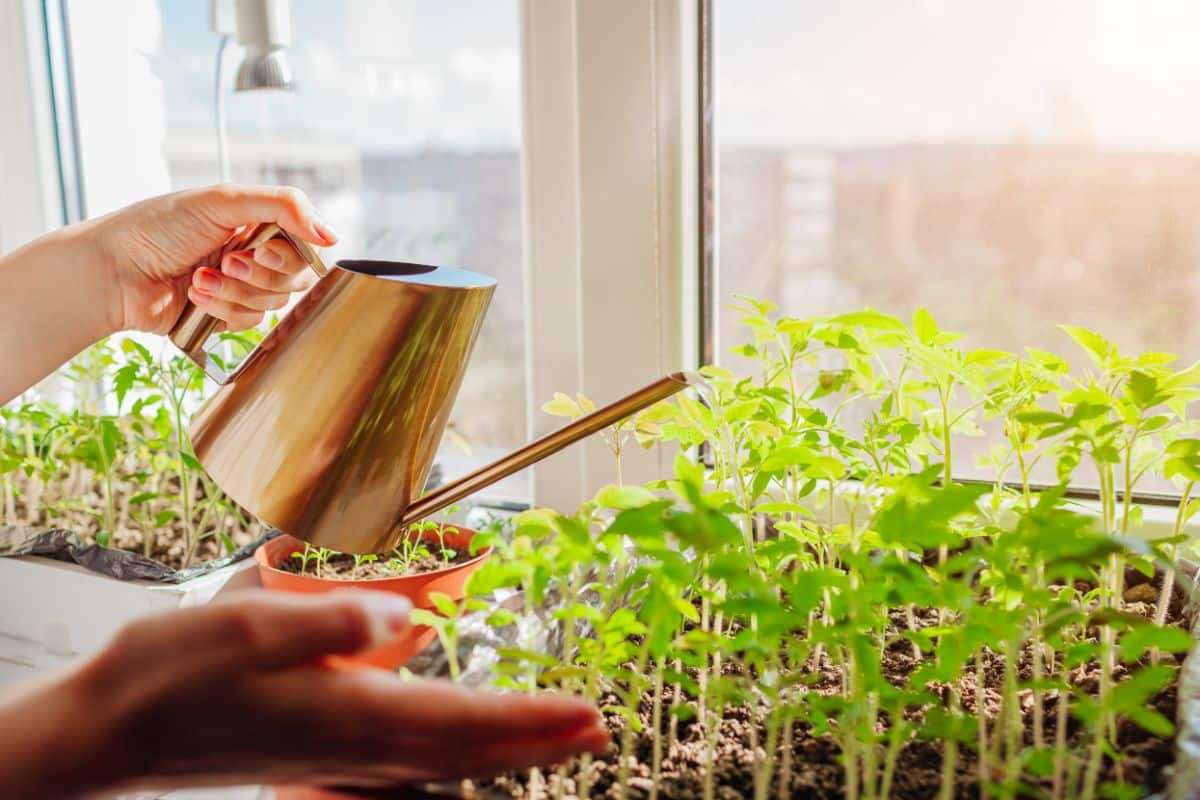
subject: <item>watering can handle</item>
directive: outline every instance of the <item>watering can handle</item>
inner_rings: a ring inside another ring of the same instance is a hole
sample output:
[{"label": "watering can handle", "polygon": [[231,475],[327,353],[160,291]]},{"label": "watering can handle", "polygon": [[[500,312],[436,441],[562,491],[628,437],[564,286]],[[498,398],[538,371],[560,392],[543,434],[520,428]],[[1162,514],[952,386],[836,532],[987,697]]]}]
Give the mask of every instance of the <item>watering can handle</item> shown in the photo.
[{"label": "watering can handle", "polygon": [[[206,352],[205,345],[220,324],[220,320],[206,313],[187,299],[181,313],[168,335],[170,340],[207,375],[219,384],[225,383],[227,376]],[[228,253],[239,250],[250,250],[274,238],[282,238],[288,242],[313,270],[319,276],[323,277],[329,270],[316,250],[306,242],[293,237],[274,223],[262,223],[235,234],[219,251],[218,259]]]}]

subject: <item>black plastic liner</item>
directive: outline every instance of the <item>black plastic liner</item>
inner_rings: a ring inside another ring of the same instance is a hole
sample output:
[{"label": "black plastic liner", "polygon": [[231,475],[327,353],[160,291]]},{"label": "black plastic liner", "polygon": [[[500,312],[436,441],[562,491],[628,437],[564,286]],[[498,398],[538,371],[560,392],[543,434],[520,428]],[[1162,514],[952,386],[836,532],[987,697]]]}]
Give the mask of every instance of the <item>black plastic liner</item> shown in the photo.
[{"label": "black plastic liner", "polygon": [[0,557],[36,555],[76,564],[94,572],[124,581],[143,580],[166,584],[177,584],[203,576],[250,557],[262,543],[279,535],[278,531],[271,531],[225,556],[178,570],[134,552],[104,547],[96,544],[86,544],[73,530],[0,526]]}]

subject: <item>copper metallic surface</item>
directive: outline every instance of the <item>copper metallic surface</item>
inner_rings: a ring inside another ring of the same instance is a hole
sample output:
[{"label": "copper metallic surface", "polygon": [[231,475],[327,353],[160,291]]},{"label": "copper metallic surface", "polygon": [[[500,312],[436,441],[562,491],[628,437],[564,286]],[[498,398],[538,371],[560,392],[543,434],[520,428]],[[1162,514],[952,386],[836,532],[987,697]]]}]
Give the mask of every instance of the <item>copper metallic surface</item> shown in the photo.
[{"label": "copper metallic surface", "polygon": [[385,552],[397,544],[405,532],[396,520],[422,492],[494,287],[494,279],[461,270],[379,261],[342,261],[315,285],[217,390],[195,418],[190,431],[195,454],[213,479],[230,497],[266,523],[313,544],[351,553]]},{"label": "copper metallic surface", "polygon": [[581,418],[461,478],[443,486],[413,503],[400,515],[398,524],[401,529],[457,502],[503,478],[551,455],[562,449],[674,394],[692,384],[694,380],[684,373],[673,373]]}]

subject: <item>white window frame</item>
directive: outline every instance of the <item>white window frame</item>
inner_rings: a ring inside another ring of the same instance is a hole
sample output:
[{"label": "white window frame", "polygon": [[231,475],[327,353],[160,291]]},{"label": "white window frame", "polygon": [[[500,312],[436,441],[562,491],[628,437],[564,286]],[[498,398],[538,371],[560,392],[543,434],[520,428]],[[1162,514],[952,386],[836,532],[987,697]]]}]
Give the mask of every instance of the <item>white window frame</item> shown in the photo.
[{"label": "white window frame", "polygon": [[5,122],[0,127],[0,169],[4,190],[0,197],[0,253],[7,252],[61,224],[63,220],[62,190],[59,171],[46,35],[46,21],[41,0],[10,0],[0,4],[0,76],[0,108],[5,108]]},{"label": "white window frame", "polygon": [[[524,178],[529,428],[532,436],[544,435],[563,423],[539,411],[554,392],[581,392],[602,405],[664,374],[698,365],[698,247],[697,2],[685,0],[522,0],[523,171]],[[615,479],[613,460],[602,441],[595,437],[534,467],[533,500],[537,505],[572,508]],[[641,452],[631,443],[622,460],[625,481],[636,482],[662,477],[670,466],[667,451]]]}]

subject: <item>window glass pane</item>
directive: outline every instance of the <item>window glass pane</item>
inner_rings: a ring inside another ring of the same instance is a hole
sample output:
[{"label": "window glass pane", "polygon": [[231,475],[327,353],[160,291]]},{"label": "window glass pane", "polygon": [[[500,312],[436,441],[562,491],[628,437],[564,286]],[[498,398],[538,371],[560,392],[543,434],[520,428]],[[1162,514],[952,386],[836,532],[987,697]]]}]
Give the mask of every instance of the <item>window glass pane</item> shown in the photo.
[{"label": "window glass pane", "polygon": [[[944,328],[964,332],[966,346],[1019,350],[1026,346],[1050,349],[1080,363],[1083,354],[1056,325],[1066,323],[1098,329],[1127,351],[1163,349],[1190,361],[1200,358],[1200,328],[1192,324],[1200,288],[1200,106],[1200,51],[1193,43],[1200,7],[1185,0],[1089,0],[879,3],[861,0],[831,4],[790,0],[727,0],[718,4],[716,82],[719,145],[720,273],[722,301],[735,292],[771,299],[792,315],[830,314],[871,306],[909,320],[916,307],[926,306]],[[721,348],[745,340],[732,311],[720,312]]]},{"label": "window glass pane", "polygon": [[[291,0],[291,60],[297,88],[294,92],[233,92],[231,86],[242,51],[236,45],[226,54],[224,88],[232,179],[241,182],[296,185],[307,192],[342,239],[328,257],[386,258],[463,267],[495,276],[500,282],[451,421],[469,450],[447,444],[440,458],[447,479],[525,441],[518,22],[517,0]],[[115,3],[68,0],[68,16],[87,212],[91,217],[153,194],[216,182],[219,177],[213,86],[220,37],[210,30],[210,0],[125,0]],[[527,497],[528,476],[517,476],[496,489],[494,496]]]}]

